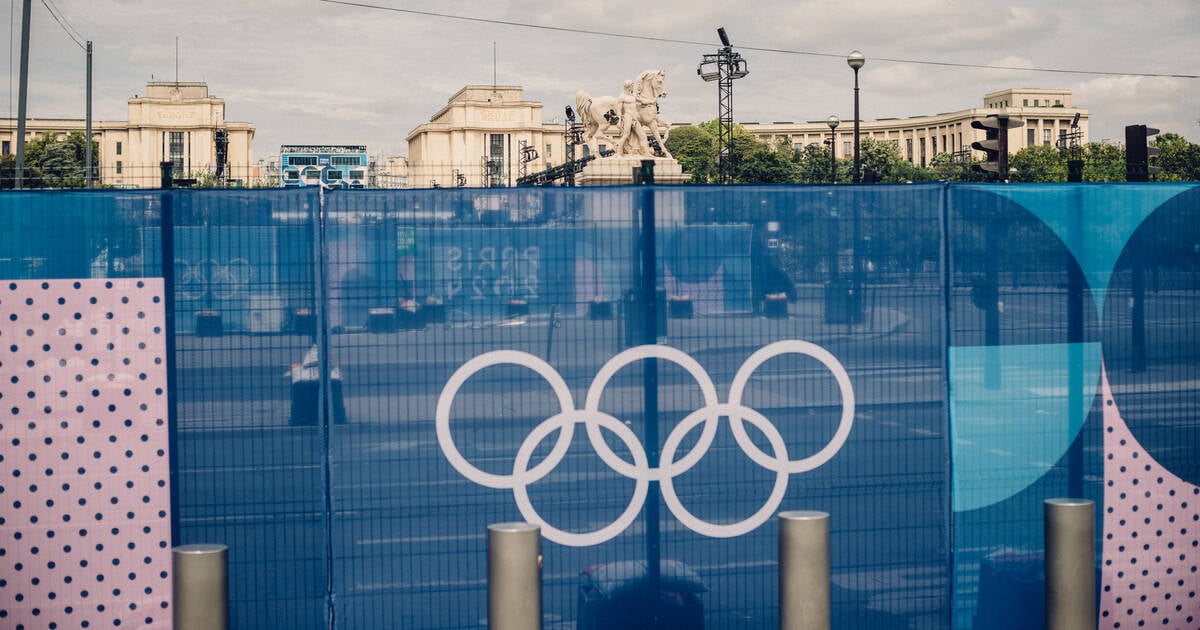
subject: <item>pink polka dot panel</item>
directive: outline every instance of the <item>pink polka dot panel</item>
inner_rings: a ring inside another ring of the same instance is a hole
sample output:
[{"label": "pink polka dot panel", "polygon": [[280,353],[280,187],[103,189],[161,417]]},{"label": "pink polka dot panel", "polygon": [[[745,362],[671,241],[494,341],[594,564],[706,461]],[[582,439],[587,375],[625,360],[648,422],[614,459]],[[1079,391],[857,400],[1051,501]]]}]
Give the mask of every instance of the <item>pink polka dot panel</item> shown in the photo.
[{"label": "pink polka dot panel", "polygon": [[161,279],[0,280],[0,460],[0,628],[171,628],[169,479],[163,291]]},{"label": "pink polka dot panel", "polygon": [[1099,612],[1099,628],[1116,630],[1136,628],[1200,628],[1200,488],[1181,479],[1156,462],[1140,445],[1122,418],[1106,375],[1103,379],[1105,473],[1102,578]]}]

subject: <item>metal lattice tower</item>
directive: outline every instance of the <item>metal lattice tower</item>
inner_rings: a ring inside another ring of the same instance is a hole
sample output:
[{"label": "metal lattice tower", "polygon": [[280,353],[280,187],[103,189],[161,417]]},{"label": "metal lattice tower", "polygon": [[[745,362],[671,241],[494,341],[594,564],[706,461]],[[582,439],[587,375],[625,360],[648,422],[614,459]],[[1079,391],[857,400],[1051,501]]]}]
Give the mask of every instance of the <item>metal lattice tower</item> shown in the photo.
[{"label": "metal lattice tower", "polygon": [[714,54],[705,54],[700,65],[697,69],[697,74],[705,81],[718,81],[718,182],[724,184],[731,183],[733,172],[733,80],[745,77],[748,73],[746,61],[732,47],[723,27],[718,29],[718,34],[722,42],[722,47]]}]

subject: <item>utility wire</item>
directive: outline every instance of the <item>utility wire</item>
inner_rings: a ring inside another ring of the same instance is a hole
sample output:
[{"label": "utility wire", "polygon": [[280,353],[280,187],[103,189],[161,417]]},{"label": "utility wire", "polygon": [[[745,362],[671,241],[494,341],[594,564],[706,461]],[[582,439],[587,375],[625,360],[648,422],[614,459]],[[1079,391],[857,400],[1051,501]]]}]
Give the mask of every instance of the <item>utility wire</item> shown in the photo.
[{"label": "utility wire", "polygon": [[[326,3],[430,17],[532,29],[664,43],[703,46],[711,46],[712,42],[705,42],[573,28],[542,25],[520,22],[449,14],[401,8],[347,0],[318,0]],[[1009,66],[932,61],[881,57],[872,57],[872,61],[934,66],[1053,73],[1110,76],[1128,76],[1162,78],[1200,79],[1200,75],[1190,74],[1121,72]],[[734,48],[750,51],[845,59],[845,55],[840,54],[749,46],[735,46]]]},{"label": "utility wire", "polygon": [[51,0],[40,0],[51,15],[64,31],[81,49],[86,50],[86,47],[82,40],[83,39],[73,27],[69,23],[65,17],[59,15],[60,12]]}]

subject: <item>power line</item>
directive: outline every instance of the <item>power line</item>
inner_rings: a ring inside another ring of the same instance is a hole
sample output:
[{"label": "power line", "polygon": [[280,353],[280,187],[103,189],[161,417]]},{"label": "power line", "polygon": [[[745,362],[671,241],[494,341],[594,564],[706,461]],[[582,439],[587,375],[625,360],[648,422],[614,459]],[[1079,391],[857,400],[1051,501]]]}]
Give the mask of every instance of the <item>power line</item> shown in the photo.
[{"label": "power line", "polygon": [[40,0],[51,15],[64,31],[81,49],[86,50],[86,45],[80,40],[84,39],[69,23],[66,18],[60,15],[60,10],[53,4],[52,0]]},{"label": "power line", "polygon": [[[347,0],[318,0],[326,3],[429,17],[541,30],[664,43],[701,46],[711,46],[713,42],[702,42],[669,38],[544,25],[513,21],[450,14],[401,8]],[[1200,79],[1200,74],[1150,73],[1084,70],[1053,68],[1008,66],[934,61],[881,57],[872,57],[872,62],[888,62],[892,63],[980,69],[1109,76],[1127,76],[1159,78]],[[845,55],[841,54],[739,45],[735,47],[743,50],[761,52],[844,59]]]}]

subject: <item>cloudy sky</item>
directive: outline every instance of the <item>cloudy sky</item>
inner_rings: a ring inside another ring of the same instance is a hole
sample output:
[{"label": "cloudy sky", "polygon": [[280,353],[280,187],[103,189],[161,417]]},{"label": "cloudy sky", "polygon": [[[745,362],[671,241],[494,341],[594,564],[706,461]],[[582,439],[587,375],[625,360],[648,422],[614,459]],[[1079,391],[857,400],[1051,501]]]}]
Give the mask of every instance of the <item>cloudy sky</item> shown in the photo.
[{"label": "cloudy sky", "polygon": [[[1011,87],[1071,89],[1075,105],[1091,111],[1091,139],[1123,141],[1123,126],[1142,122],[1200,143],[1200,3],[1195,0],[1008,0],[723,0],[578,0],[558,2],[519,0],[366,0],[362,2],[318,0],[33,0],[28,116],[82,118],[85,111],[85,54],[73,38],[94,41],[93,119],[127,120],[127,100],[152,80],[206,81],[212,94],[226,99],[226,118],[255,125],[255,158],[265,157],[286,143],[366,144],[371,154],[406,155],[405,135],[435,113],[464,84],[523,85],[526,98],[543,102],[546,122],[558,120],[579,89],[594,95],[618,94],[622,82],[651,67],[666,70],[669,96],[660,103],[663,117],[672,122],[697,122],[717,117],[717,88],[695,75],[701,57],[718,49],[717,27],[723,26],[749,65],[751,74],[734,85],[734,119],[739,122],[823,120],[831,114],[852,120],[852,74],[843,57],[854,48],[868,57],[860,76],[862,119],[927,115],[981,106],[984,93]],[[9,118],[17,114],[21,1],[9,0],[9,34],[1,105]]]}]

